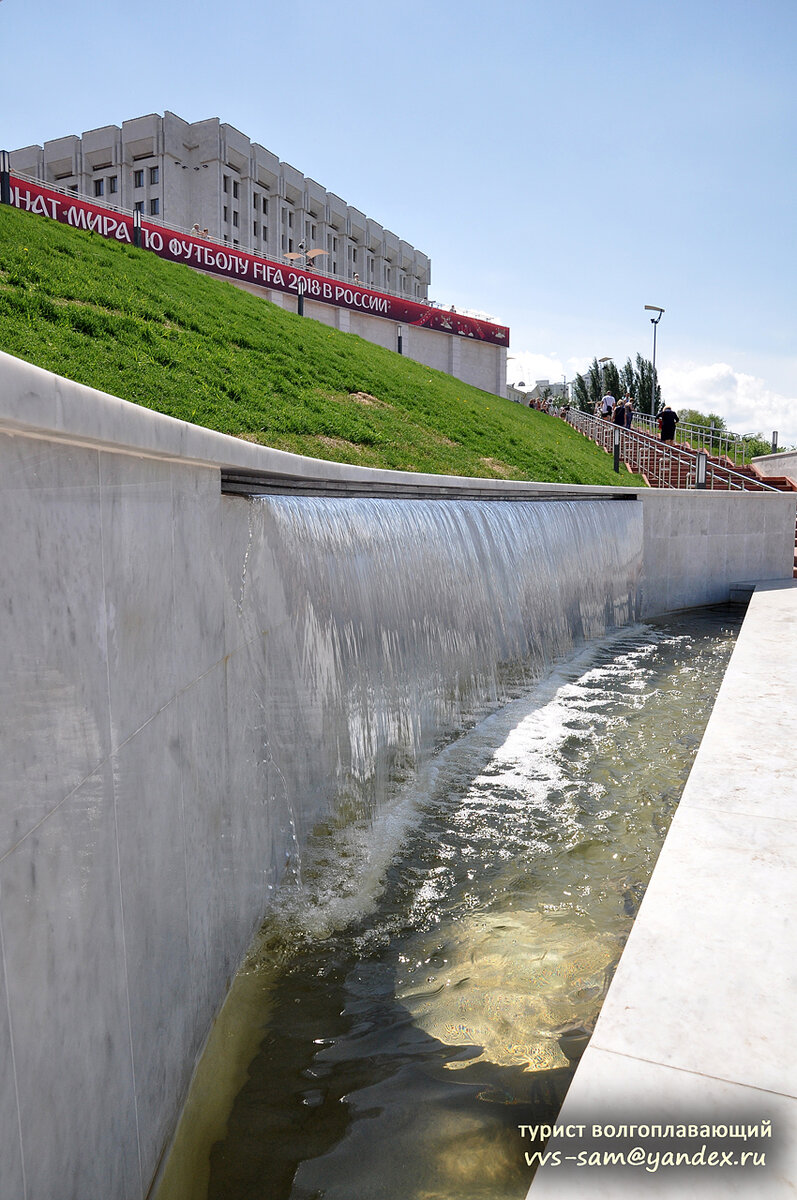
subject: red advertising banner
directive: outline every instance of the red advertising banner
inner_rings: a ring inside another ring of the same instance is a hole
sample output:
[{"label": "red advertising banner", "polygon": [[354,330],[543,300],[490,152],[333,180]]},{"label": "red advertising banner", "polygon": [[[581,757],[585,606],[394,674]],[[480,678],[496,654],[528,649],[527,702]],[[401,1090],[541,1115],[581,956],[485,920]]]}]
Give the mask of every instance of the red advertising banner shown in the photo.
[{"label": "red advertising banner", "polygon": [[[416,302],[376,292],[358,285],[325,277],[187,234],[179,233],[141,219],[141,245],[160,257],[232,279],[295,295],[303,294],[306,299],[349,309],[403,323],[504,346],[510,344],[508,327]],[[112,240],[133,244],[133,219],[131,215],[110,210],[78,197],[57,192],[40,184],[16,178],[11,175],[11,205],[26,211],[39,214],[74,227],[92,231]]]}]

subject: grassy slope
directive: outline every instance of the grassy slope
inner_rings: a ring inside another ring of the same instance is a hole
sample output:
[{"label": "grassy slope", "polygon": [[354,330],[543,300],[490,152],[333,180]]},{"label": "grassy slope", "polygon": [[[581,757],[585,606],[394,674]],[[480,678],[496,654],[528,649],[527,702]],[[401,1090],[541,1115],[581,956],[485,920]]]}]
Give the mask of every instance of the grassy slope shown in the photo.
[{"label": "grassy slope", "polygon": [[608,457],[557,419],[526,409],[349,335],[286,312],[227,283],[157,259],[154,255],[2,206],[0,210],[0,349],[67,377],[175,417],[278,448],[327,459],[381,467],[461,475],[600,484],[639,484],[624,468],[618,478]]}]

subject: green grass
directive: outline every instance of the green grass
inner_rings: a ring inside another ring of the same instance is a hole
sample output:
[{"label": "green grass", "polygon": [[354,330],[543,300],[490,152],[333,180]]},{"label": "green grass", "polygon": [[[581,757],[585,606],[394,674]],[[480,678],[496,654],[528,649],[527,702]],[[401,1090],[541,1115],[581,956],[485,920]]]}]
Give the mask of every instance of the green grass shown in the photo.
[{"label": "green grass", "polygon": [[48,370],[159,412],[266,445],[325,459],[386,468],[459,475],[573,483],[642,485],[624,469],[616,476],[609,457],[556,418],[521,407],[369,343],[281,309],[230,284],[101,237],[3,206],[0,210],[0,349]]}]

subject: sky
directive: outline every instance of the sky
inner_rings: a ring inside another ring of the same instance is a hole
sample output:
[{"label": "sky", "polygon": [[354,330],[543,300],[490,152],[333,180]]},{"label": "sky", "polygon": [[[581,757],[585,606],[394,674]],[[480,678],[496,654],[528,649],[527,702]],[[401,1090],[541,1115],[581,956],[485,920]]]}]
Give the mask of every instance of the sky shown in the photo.
[{"label": "sky", "polygon": [[0,148],[12,149],[167,109],[189,121],[218,116],[432,257],[432,300],[489,314],[511,328],[509,382],[570,379],[596,358],[652,357],[651,303],[665,309],[657,334],[657,370],[666,402],[720,415],[737,432],[778,432],[780,445],[797,444],[797,315],[794,200],[797,189],[796,0],[457,0],[408,0],[398,6],[381,1],[229,0],[224,4],[104,0],[0,0]]}]

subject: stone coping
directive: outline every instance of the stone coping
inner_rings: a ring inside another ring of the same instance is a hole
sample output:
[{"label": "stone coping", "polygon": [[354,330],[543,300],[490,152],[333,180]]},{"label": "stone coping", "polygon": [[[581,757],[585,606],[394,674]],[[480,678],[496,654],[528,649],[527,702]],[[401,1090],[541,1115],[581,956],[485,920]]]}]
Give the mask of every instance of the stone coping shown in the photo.
[{"label": "stone coping", "polygon": [[640,489],[458,477],[369,468],[311,458],[269,448],[176,419],[69,380],[4,353],[0,352],[0,430],[76,444],[259,476],[344,483],[393,485],[443,488],[452,495],[477,489],[486,497],[566,493],[573,495],[635,496]]},{"label": "stone coping", "polygon": [[[738,1161],[742,1152],[765,1150],[766,1166],[669,1169],[545,1166],[537,1172],[528,1200],[634,1197],[649,1194],[670,1197],[793,1197],[797,1189],[797,1073],[794,1069],[793,1022],[797,984],[797,938],[794,921],[797,873],[797,581],[774,581],[756,587],[690,776],[592,1037],[569,1091],[558,1122],[563,1125],[600,1123],[757,1125],[772,1122],[772,1138],[759,1143],[726,1139],[720,1147]],[[580,1136],[548,1140],[548,1148],[576,1156],[583,1143],[592,1151],[620,1149],[619,1141],[580,1142]],[[653,1152],[676,1148],[653,1137],[634,1142]]]}]

